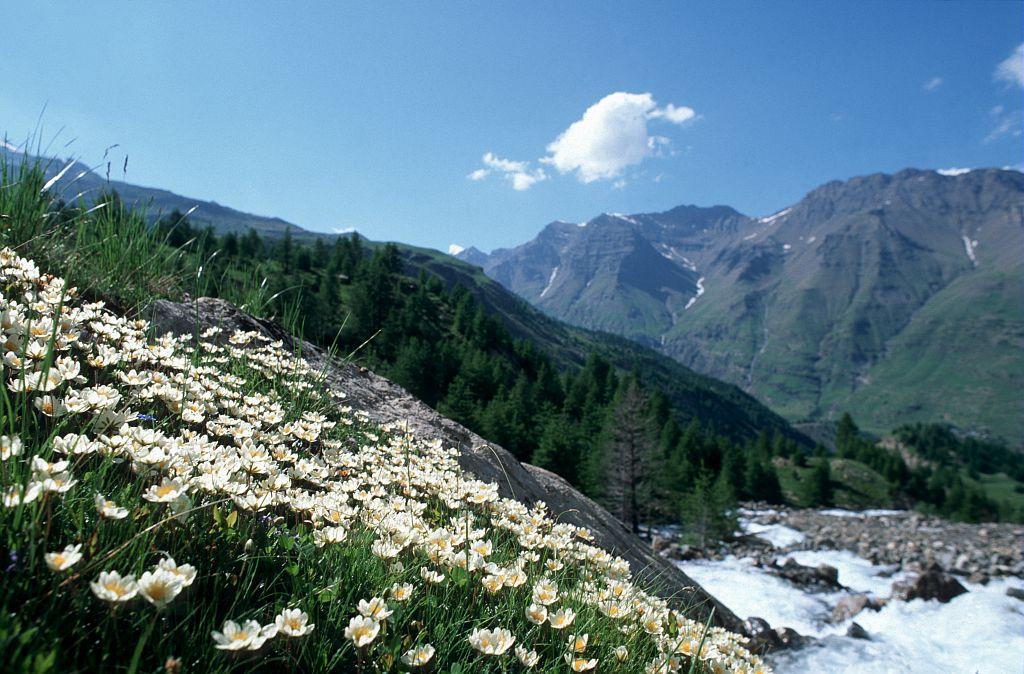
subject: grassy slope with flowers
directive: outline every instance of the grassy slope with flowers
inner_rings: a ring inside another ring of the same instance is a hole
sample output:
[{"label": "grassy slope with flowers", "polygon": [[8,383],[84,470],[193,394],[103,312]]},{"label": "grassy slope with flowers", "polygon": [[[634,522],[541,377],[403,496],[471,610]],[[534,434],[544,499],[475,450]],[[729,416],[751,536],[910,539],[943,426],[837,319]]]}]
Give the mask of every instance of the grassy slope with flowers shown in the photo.
[{"label": "grassy slope with flowers", "polygon": [[[399,428],[379,428],[331,401],[303,360],[256,335],[205,333],[193,341],[149,334],[148,325],[130,314],[156,289],[170,282],[141,215],[94,210],[68,222],[55,222],[39,168],[26,166],[15,172],[5,166],[0,198],[0,283],[4,361],[0,399],[0,487],[4,499],[0,513],[0,648],[7,671],[278,671],[389,671],[403,669],[513,671],[531,663],[534,670],[668,671],[672,669],[757,671],[760,665],[737,636],[689,620],[631,583],[625,563],[586,542],[586,532],[552,521],[541,507],[498,498],[496,488],[460,471],[453,451]],[[42,273],[32,258],[68,280]],[[95,300],[110,299],[117,312]]]}]

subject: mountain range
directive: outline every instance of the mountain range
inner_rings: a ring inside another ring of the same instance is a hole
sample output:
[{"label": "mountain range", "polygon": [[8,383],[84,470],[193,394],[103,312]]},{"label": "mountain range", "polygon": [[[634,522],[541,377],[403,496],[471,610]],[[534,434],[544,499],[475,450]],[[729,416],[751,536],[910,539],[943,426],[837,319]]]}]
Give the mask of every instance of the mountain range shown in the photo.
[{"label": "mountain range", "polygon": [[[849,410],[864,429],[881,433],[910,422],[945,422],[1022,445],[1024,431],[1017,422],[1024,412],[1024,232],[1024,175],[1016,171],[992,169],[948,172],[909,169],[892,175],[877,174],[826,183],[793,205],[767,217],[749,217],[728,206],[680,206],[665,212],[633,214],[604,213],[584,223],[552,222],[527,244],[486,254],[471,246],[456,255],[542,311],[586,331],[549,321],[462,264],[434,251],[403,246],[407,256],[454,283],[465,284],[518,335],[545,345],[559,362],[579,362],[583,351],[597,343],[622,368],[633,358],[666,382],[679,377],[696,392],[717,378],[737,386],[808,430]],[[256,215],[164,190],[109,179],[77,160],[43,159],[55,191],[68,201],[91,198],[113,188],[127,204],[144,208],[152,220],[176,210],[220,233],[254,230],[273,238],[289,230],[298,239],[329,237],[275,217]],[[742,425],[780,427],[759,410]],[[0,157],[15,163],[26,157],[9,145],[0,145]],[[651,351],[658,351],[687,367],[671,368]],[[604,335],[597,331],[619,335],[650,350]]]},{"label": "mountain range", "polygon": [[[71,203],[81,200],[92,204],[98,195],[115,190],[126,205],[141,208],[152,221],[176,211],[187,213],[194,226],[211,227],[218,233],[236,232],[242,235],[252,228],[264,236],[281,236],[288,230],[298,238],[309,238],[317,235],[280,218],[255,215],[224,206],[213,201],[206,201],[179,195],[164,189],[143,186],[111,179],[100,173],[109,174],[111,166],[104,164],[93,168],[74,158],[65,159],[40,157],[39,160],[48,178],[53,181],[51,189],[65,201]],[[16,166],[23,160],[35,161],[37,157],[27,156],[14,145],[0,139],[0,160]]]},{"label": "mountain range", "polygon": [[659,350],[699,372],[734,383],[796,423],[832,420],[849,411],[865,429],[882,432],[908,422],[941,422],[1022,444],[1024,402],[1024,174],[1010,170],[937,171],[909,169],[890,175],[881,173],[826,183],[795,204],[767,217],[749,217],[728,206],[682,206],[661,213],[603,214],[583,223],[551,222],[531,242],[487,254],[470,247],[457,255],[547,313],[579,326],[616,333]]}]

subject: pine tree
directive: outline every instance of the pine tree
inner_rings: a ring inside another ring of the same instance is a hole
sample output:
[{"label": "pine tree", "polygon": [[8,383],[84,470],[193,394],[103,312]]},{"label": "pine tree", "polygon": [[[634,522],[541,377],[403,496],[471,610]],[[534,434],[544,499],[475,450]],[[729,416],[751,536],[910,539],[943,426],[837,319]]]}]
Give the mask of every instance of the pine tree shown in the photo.
[{"label": "pine tree", "polygon": [[859,430],[849,413],[844,413],[836,427],[836,450],[839,455],[845,458],[850,458],[854,457],[857,451],[857,441],[859,438]]},{"label": "pine tree", "polygon": [[647,400],[634,377],[629,377],[621,386],[613,402],[603,455],[605,480],[603,494],[603,499],[612,513],[638,534],[640,519],[650,515],[659,504],[659,496],[656,492],[656,480],[660,467],[647,412]]},{"label": "pine tree", "polygon": [[290,227],[285,230],[284,236],[278,246],[277,255],[283,274],[287,275],[291,273],[293,259],[294,249]]},{"label": "pine tree", "polygon": [[680,508],[680,518],[686,533],[699,547],[705,547],[712,542],[729,537],[738,527],[735,498],[727,479],[722,474],[713,483],[710,471],[700,470],[696,477]]},{"label": "pine tree", "polygon": [[829,506],[833,504],[833,490],[831,479],[830,461],[826,458],[818,459],[808,476],[803,478],[800,485],[800,494],[803,505],[810,507]]},{"label": "pine tree", "polygon": [[580,484],[581,440],[577,435],[575,426],[563,411],[551,416],[544,425],[538,445],[531,458],[532,464],[551,471],[565,478],[569,483],[577,486]]}]

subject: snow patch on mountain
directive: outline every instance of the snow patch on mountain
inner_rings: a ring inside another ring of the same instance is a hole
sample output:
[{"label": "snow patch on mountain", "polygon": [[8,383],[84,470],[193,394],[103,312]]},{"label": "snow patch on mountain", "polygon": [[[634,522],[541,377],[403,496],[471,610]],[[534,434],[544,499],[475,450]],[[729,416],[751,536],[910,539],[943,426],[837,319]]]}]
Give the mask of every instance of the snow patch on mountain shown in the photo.
[{"label": "snow patch on mountain", "polygon": [[705,290],[703,283],[706,277],[700,277],[696,283],[696,295],[688,300],[687,304],[685,305],[684,310],[689,309],[696,301],[700,296],[704,294]]},{"label": "snow patch on mountain", "polygon": [[785,216],[791,212],[792,208],[787,208],[774,214],[769,216],[760,218],[758,222],[765,224],[770,224],[776,221],[776,220]]},{"label": "snow patch on mountain", "polygon": [[448,253],[451,255],[457,255],[465,250],[465,248],[459,244],[451,243],[448,248]]},{"label": "snow patch on mountain", "polygon": [[606,213],[604,214],[630,223],[630,224],[639,225],[638,221],[631,217],[625,214],[619,213]]},{"label": "snow patch on mountain", "polygon": [[975,249],[978,243],[977,241],[972,239],[966,235],[963,235],[962,238],[967,256],[975,267],[978,266]]},{"label": "snow patch on mountain", "polygon": [[556,266],[552,271],[547,284],[540,294],[539,298],[545,297],[547,293],[551,290],[553,283],[555,280],[560,267]]},{"label": "snow patch on mountain", "polygon": [[672,261],[681,263],[685,268],[694,272],[698,270],[695,263],[685,256],[680,253],[675,247],[663,243],[661,244],[657,244],[656,247],[663,257]]}]

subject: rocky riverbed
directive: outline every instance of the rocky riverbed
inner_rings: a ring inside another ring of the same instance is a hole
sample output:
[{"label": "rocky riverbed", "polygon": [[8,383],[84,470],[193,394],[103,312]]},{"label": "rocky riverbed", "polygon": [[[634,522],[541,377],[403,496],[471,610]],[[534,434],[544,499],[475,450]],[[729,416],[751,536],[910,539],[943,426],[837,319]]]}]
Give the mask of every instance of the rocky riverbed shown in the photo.
[{"label": "rocky riverbed", "polygon": [[747,622],[747,630],[766,651],[778,672],[919,672],[952,671],[993,672],[1024,671],[1024,526],[1001,524],[972,525],[948,522],[903,511],[789,510],[748,503],[741,521],[745,534],[729,545],[704,551],[677,544],[670,529],[653,539],[654,546]]}]

